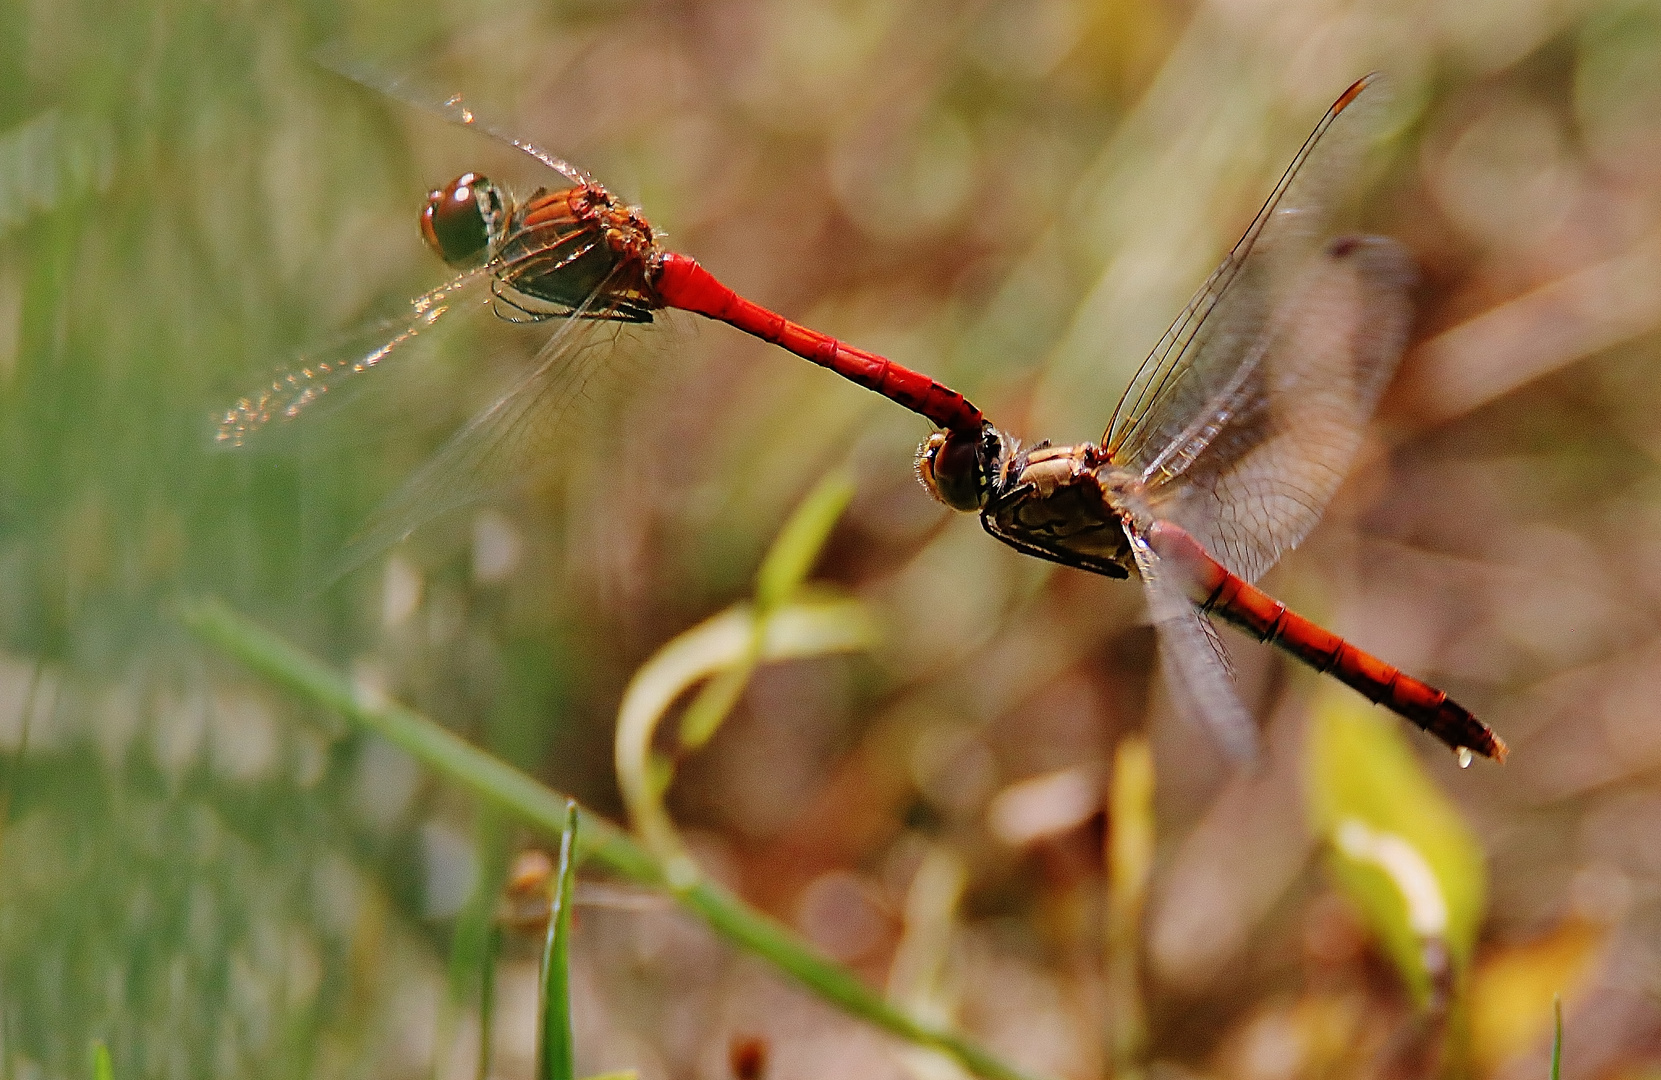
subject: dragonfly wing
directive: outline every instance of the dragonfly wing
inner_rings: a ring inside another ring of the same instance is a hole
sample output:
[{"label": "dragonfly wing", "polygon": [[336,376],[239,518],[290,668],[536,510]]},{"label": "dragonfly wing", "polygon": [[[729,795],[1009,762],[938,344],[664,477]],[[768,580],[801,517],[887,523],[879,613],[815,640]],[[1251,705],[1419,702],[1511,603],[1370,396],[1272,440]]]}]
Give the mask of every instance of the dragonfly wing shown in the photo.
[{"label": "dragonfly wing", "polygon": [[357,381],[355,377],[379,367],[390,355],[429,330],[449,312],[462,305],[490,275],[493,265],[472,270],[411,301],[407,311],[398,316],[370,322],[310,351],[270,381],[226,410],[218,422],[214,440],[224,446],[243,447],[272,424],[293,419],[330,393]]},{"label": "dragonfly wing", "polygon": [[595,338],[617,324],[589,316],[586,307],[558,323],[558,328],[538,352],[530,373],[458,431],[390,497],[336,559],[326,578],[333,581],[443,514],[530,483],[557,464],[568,437],[573,410],[611,350]]},{"label": "dragonfly wing", "polygon": [[1230,381],[1241,356],[1267,323],[1274,303],[1274,287],[1284,282],[1286,265],[1302,263],[1318,247],[1330,228],[1335,201],[1378,134],[1387,98],[1378,75],[1369,75],[1348,88],[1317,124],[1246,231],[1152,350],[1116,407],[1103,441],[1118,461],[1131,465],[1151,459],[1174,441]]},{"label": "dragonfly wing", "polygon": [[461,95],[438,92],[409,76],[390,74],[349,53],[342,46],[334,45],[321,47],[311,55],[317,63],[363,86],[393,99],[434,114],[456,125],[475,129],[535,159],[576,185],[589,185],[592,181],[585,171],[534,144],[516,137],[479,118],[464,102]]},{"label": "dragonfly wing", "polygon": [[1256,580],[1311,531],[1340,484],[1361,444],[1362,432],[1399,361],[1412,322],[1408,292],[1416,275],[1411,257],[1401,245],[1380,237],[1345,237],[1331,243],[1304,268],[1293,295],[1278,310],[1237,371],[1234,383],[1223,388],[1203,415],[1209,419],[1179,435],[1166,454],[1143,468],[1152,512],[1183,526],[1234,572],[1247,580]]},{"label": "dragonfly wing", "polygon": [[1387,99],[1374,75],[1347,89],[1318,124],[1247,231],[1154,349],[1118,405],[1104,441],[1113,463],[1144,478],[1153,510],[1183,525],[1238,575],[1253,581],[1307,534],[1330,499],[1355,452],[1360,433],[1397,362],[1406,333],[1411,263],[1399,246],[1375,238],[1331,240],[1335,204],[1378,133]]},{"label": "dragonfly wing", "polygon": [[1215,657],[1232,684],[1236,678],[1236,671],[1225,643],[1213,619],[1207,613],[1196,610],[1197,619]]},{"label": "dragonfly wing", "polygon": [[1209,728],[1226,753],[1235,761],[1251,761],[1257,756],[1257,727],[1235,693],[1224,647],[1214,628],[1164,572],[1160,560],[1142,537],[1130,532],[1130,546],[1148,597],[1150,614],[1159,639],[1162,670],[1173,699],[1183,711]]}]

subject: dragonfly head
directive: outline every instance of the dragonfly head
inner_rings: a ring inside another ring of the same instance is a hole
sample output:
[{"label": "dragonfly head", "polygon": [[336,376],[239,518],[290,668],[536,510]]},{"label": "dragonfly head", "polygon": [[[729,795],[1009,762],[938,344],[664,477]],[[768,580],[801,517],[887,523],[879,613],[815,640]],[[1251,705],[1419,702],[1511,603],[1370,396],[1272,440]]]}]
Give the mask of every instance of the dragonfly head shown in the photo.
[{"label": "dragonfly head", "polygon": [[470,172],[461,175],[444,187],[430,192],[421,216],[422,234],[428,245],[449,265],[458,269],[467,269],[481,265],[488,259],[507,223],[506,199],[501,189],[485,177]]},{"label": "dragonfly head", "polygon": [[934,497],[955,511],[973,512],[983,509],[990,498],[992,478],[998,474],[1004,439],[988,424],[976,431],[960,430],[936,431],[920,446],[915,463],[919,480]]}]

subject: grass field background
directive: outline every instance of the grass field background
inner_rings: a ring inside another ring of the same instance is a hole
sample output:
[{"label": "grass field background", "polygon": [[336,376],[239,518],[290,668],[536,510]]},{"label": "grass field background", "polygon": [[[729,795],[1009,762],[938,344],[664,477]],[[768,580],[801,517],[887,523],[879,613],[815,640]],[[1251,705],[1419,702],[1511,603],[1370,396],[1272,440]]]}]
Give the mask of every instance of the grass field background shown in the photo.
[{"label": "grass field background", "polygon": [[[117,1078],[471,1076],[480,1032],[475,955],[455,942],[490,911],[510,854],[536,839],[395,751],[200,644],[179,623],[179,603],[212,596],[348,674],[367,697],[396,699],[619,821],[611,737],[629,677],[672,638],[739,600],[793,507],[837,468],[854,486],[813,577],[864,605],[882,642],[862,653],[760,667],[715,740],[682,758],[667,805],[698,865],[908,1008],[954,1022],[1033,1074],[1257,1078],[1383,1075],[1545,1076],[1553,993],[1565,1000],[1565,1075],[1639,1078],[1661,1070],[1661,355],[1661,8],[1642,2],[805,3],[105,4],[68,0],[3,8],[0,51],[0,1076],[81,1078],[104,1040]],[[1356,470],[1315,534],[1266,579],[1278,597],[1467,703],[1510,741],[1511,763],[1460,771],[1445,750],[1242,638],[1230,637],[1243,698],[1267,726],[1264,767],[1241,774],[1165,702],[1138,589],[1025,560],[931,502],[911,474],[921,420],[720,324],[676,318],[622,336],[550,462],[519,491],[439,518],[337,582],[327,567],[398,483],[523,370],[547,332],[461,317],[318,414],[239,453],[214,448],[213,417],[280,367],[445,278],[415,228],[425,192],[472,167],[527,188],[548,181],[489,141],[343,79],[312,60],[320,47],[467,97],[479,112],[587,168],[728,283],[779,311],[948,381],[1022,437],[1097,438],[1137,363],[1243,227],[1326,105],[1365,71],[1385,70],[1397,99],[1387,163],[1361,179],[1363,223],[1408,244],[1423,269],[1414,339]],[[574,947],[578,1066],[659,1077],[726,1077],[733,1038],[766,1037],[774,1076],[946,1077],[951,1069],[803,992],[660,897],[615,888],[579,911]],[[536,937],[506,935],[491,1020],[499,1076],[530,1073]],[[1442,890],[1443,929],[1414,938],[1415,909],[1363,840],[1406,837]],[[1448,955],[1444,989],[1426,971],[1425,948]]]}]

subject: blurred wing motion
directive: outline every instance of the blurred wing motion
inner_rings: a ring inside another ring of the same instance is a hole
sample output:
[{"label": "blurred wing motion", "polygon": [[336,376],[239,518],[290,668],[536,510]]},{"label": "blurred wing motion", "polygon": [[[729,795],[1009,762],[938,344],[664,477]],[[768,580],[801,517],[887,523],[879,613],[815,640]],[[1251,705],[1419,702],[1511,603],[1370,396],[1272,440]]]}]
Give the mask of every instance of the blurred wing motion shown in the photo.
[{"label": "blurred wing motion", "polygon": [[1151,619],[1158,635],[1161,660],[1169,693],[1182,711],[1208,725],[1226,753],[1237,761],[1249,761],[1256,757],[1258,737],[1255,724],[1235,693],[1226,651],[1212,624],[1183,593],[1179,585],[1164,574],[1160,559],[1141,536],[1128,531],[1130,547],[1147,594]]},{"label": "blurred wing motion", "polygon": [[1348,89],[1317,126],[1246,233],[1149,356],[1115,411],[1104,443],[1114,465],[1141,475],[1153,513],[1183,526],[1237,575],[1254,581],[1309,532],[1329,502],[1359,446],[1362,430],[1399,359],[1411,319],[1407,292],[1415,278],[1410,257],[1398,244],[1378,237],[1329,238],[1333,201],[1374,138],[1383,99],[1371,75]]},{"label": "blurred wing motion", "polygon": [[301,358],[296,364],[275,376],[270,383],[228,408],[219,421],[214,439],[223,446],[242,447],[271,422],[292,419],[326,394],[381,364],[388,356],[437,324],[440,319],[468,298],[467,294],[490,277],[490,266],[462,274],[410,302],[406,315],[371,322]]},{"label": "blurred wing motion", "polygon": [[342,45],[327,45],[312,52],[312,59],[322,66],[360,85],[437,116],[456,125],[477,130],[535,159],[576,185],[588,186],[594,182],[585,171],[534,144],[516,137],[479,118],[464,102],[461,94],[444,94],[423,86],[410,77],[390,74],[351,54]]},{"label": "blurred wing motion", "polygon": [[593,340],[606,320],[588,316],[595,297],[562,321],[534,357],[530,372],[455,434],[377,510],[371,519],[348,543],[324,577],[332,582],[440,515],[530,483],[559,465],[573,443],[574,405],[585,394],[590,380],[605,364],[611,343]]},{"label": "blurred wing motion", "polygon": [[1368,420],[1399,359],[1412,318],[1406,292],[1415,278],[1411,258],[1399,244],[1379,237],[1349,237],[1334,242],[1302,275],[1298,302],[1278,314],[1233,383],[1222,390],[1206,419],[1146,467],[1147,500],[1155,515],[1183,526],[1233,572],[1250,582],[1257,579],[1312,530],[1350,467]]}]

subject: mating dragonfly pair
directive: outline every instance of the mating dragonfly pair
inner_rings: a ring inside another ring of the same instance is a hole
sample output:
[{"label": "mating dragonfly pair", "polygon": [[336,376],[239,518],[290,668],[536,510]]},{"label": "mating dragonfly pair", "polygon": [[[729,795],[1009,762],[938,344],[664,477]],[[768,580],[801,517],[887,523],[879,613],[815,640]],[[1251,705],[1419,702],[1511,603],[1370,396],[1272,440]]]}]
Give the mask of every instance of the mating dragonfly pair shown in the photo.
[{"label": "mating dragonfly pair", "polygon": [[1114,578],[1139,577],[1145,587],[1173,695],[1237,757],[1252,754],[1257,728],[1234,692],[1225,650],[1211,619],[1220,618],[1348,685],[1441,739],[1468,765],[1473,753],[1504,760],[1504,741],[1448,696],[1297,615],[1251,584],[1308,534],[1339,486],[1408,337],[1414,266],[1403,246],[1381,236],[1331,236],[1332,201],[1375,133],[1381,96],[1371,75],[1347,89],[1323,117],[1239,242],[1157,344],[1123,395],[1099,444],[1022,446],[958,393],[917,372],[794,323],[736,294],[689,257],[662,248],[646,220],[585,173],[537,147],[487,128],[457,99],[424,105],[463,125],[479,128],[537,159],[564,182],[522,200],[483,176],[468,172],[430,195],[420,221],[426,241],[458,275],[412,302],[407,317],[377,327],[373,343],[311,359],[227,411],[217,438],[237,446],[271,421],[291,418],[344,379],[368,370],[433,324],[476,286],[504,319],[558,323],[529,376],[464,428],[398,494],[375,543],[395,540],[426,517],[466,500],[468,487],[544,446],[585,378],[575,327],[600,321],[651,322],[658,311],[676,308],[726,322],[892,399],[937,425],[917,455],[917,473],[930,493],[953,510],[978,513],[988,533],[1023,553]]}]

